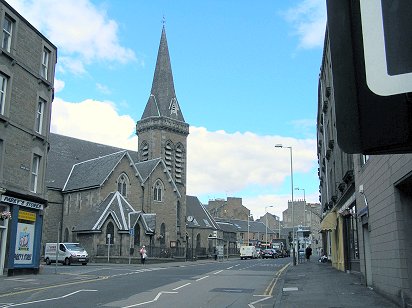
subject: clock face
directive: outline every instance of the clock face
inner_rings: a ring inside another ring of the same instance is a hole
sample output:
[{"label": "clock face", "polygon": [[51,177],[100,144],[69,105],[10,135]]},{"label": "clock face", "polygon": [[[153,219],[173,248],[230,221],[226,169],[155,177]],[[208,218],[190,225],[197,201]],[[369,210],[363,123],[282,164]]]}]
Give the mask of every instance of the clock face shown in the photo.
[{"label": "clock face", "polygon": [[187,221],[192,222],[193,220],[193,216],[188,216],[187,219]]}]

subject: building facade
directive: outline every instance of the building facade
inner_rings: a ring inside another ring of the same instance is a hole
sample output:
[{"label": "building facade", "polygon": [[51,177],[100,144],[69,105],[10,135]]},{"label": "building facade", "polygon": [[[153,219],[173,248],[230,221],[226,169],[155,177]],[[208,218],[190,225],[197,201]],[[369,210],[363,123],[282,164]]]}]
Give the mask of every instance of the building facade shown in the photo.
[{"label": "building facade", "polygon": [[326,31],[321,71],[319,79],[317,128],[319,172],[322,213],[321,227],[323,236],[323,247],[334,267],[340,270],[360,274],[366,284],[404,308],[412,304],[412,232],[408,225],[412,217],[412,154],[399,154],[370,156],[359,154],[348,154],[343,152],[335,141],[337,133],[335,126],[334,95],[332,74],[333,64],[330,55],[328,31]]},{"label": "building facade", "polygon": [[250,210],[242,204],[242,198],[234,197],[227,197],[227,200],[223,199],[216,199],[208,201],[207,208],[211,215],[216,218],[216,217],[230,219],[234,219],[247,220],[250,215]]},{"label": "building facade", "polygon": [[37,272],[39,267],[41,248],[40,244],[43,221],[43,212],[47,204],[47,190],[45,184],[45,179],[49,141],[51,107],[53,99],[55,66],[57,59],[57,48],[16,11],[4,1],[0,1],[0,20],[3,27],[0,60],[0,214],[0,275],[4,272],[10,275],[17,271],[29,270]]}]

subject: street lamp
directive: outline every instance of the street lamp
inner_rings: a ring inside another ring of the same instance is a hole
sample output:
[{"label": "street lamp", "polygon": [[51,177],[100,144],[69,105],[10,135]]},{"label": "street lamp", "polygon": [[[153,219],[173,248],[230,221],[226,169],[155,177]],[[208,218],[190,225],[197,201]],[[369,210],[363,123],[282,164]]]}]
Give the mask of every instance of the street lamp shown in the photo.
[{"label": "street lamp", "polygon": [[266,206],[265,209],[266,225],[266,229],[265,227],[266,231],[266,248],[269,248],[267,247],[268,243],[268,237],[267,239],[268,235],[267,232],[268,226],[267,228],[268,223],[267,216],[268,212],[267,214],[267,208],[274,207],[272,206]]},{"label": "street lamp", "polygon": [[249,214],[248,213],[247,222],[247,245],[248,247],[250,243],[249,240],[249,236],[250,224],[249,219],[251,215]]},{"label": "street lamp", "polygon": [[275,147],[278,148],[288,148],[290,151],[290,160],[291,180],[291,191],[292,215],[292,243],[293,261],[293,265],[296,265],[295,246],[295,234],[294,215],[294,207],[293,192],[294,188],[293,181],[293,160],[292,149],[291,145],[290,147],[283,146],[282,144],[276,144]]},{"label": "street lamp", "polygon": [[306,224],[306,202],[305,193],[305,189],[303,188],[296,187],[295,190],[303,190],[304,198],[303,216],[303,226],[307,225]]}]

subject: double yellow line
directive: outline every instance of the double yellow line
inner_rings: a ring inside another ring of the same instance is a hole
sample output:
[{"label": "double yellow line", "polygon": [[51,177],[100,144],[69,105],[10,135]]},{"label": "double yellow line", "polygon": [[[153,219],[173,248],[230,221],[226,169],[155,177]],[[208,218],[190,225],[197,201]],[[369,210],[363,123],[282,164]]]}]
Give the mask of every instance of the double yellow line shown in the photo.
[{"label": "double yellow line", "polygon": [[289,266],[290,266],[291,263],[288,263],[279,270],[275,275],[275,276],[269,284],[264,293],[264,295],[271,296],[274,288],[275,287],[278,280],[283,271]]}]

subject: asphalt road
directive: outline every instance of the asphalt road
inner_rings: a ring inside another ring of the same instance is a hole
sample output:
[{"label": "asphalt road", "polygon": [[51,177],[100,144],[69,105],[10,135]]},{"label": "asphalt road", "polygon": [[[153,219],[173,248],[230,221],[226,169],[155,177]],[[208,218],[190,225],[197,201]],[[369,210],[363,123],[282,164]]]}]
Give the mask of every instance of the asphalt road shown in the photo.
[{"label": "asphalt road", "polygon": [[262,259],[249,260],[231,259],[220,262],[184,262],[177,265],[170,264],[124,265],[96,265],[90,264],[86,266],[45,266],[43,275],[53,277],[52,272],[57,271],[60,277],[68,278],[48,285],[36,285],[34,277],[32,284],[28,283],[20,289],[13,289],[13,293],[2,295],[0,303],[0,307],[71,307],[182,307],[272,307],[275,301],[277,276],[291,260],[287,259]]}]

